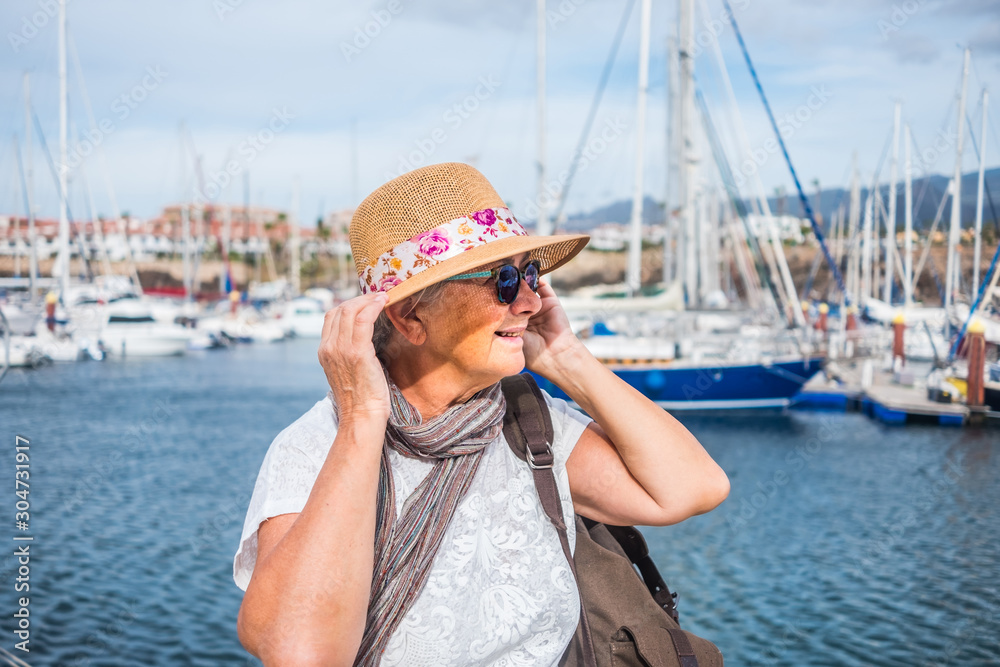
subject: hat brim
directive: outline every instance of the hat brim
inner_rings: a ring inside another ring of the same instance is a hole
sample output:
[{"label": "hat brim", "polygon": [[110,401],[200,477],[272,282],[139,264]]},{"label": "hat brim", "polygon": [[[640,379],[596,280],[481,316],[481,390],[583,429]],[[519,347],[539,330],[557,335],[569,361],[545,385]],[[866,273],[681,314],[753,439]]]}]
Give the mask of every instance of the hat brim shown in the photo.
[{"label": "hat brim", "polygon": [[398,302],[433,284],[489,263],[526,252],[530,253],[529,257],[541,261],[541,274],[547,273],[567,263],[585,247],[590,240],[590,236],[585,234],[568,234],[551,236],[514,236],[496,240],[473,248],[423,271],[394,287],[387,292],[389,298],[386,307]]}]

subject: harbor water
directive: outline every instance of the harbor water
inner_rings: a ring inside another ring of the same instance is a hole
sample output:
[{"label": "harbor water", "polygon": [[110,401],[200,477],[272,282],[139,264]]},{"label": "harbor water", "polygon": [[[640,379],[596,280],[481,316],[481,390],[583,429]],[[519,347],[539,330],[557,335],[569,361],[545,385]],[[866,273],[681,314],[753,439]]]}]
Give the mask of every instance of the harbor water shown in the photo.
[{"label": "harbor water", "polygon": [[[996,431],[925,426],[887,427],[858,414],[796,412],[684,417],[684,421],[731,477],[732,493],[719,509],[672,527],[643,529],[666,581],[680,595],[681,624],[719,644],[729,665],[859,666],[1000,665],[1000,438]],[[0,385],[0,421],[8,446],[0,468],[13,488],[15,434],[30,440],[31,502],[30,653],[15,652],[12,617],[19,595],[4,583],[2,646],[33,665],[258,665],[240,646],[234,625],[242,594],[232,581],[232,563],[256,474],[271,438],[325,395],[327,384],[316,358],[317,340],[296,340],[162,359],[92,362],[12,371]],[[14,495],[8,492],[8,548],[2,562],[3,582],[15,580]]]}]

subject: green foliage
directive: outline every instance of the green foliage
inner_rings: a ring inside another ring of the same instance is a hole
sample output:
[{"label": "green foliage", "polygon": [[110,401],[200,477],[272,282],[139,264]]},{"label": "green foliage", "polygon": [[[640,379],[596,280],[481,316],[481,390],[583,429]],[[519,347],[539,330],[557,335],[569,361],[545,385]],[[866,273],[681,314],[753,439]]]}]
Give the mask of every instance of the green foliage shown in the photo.
[{"label": "green foliage", "polygon": [[320,267],[318,259],[314,257],[303,262],[300,266],[300,276],[308,278],[315,278],[319,273]]},{"label": "green foliage", "polygon": [[985,245],[992,245],[996,244],[997,237],[996,236],[996,231],[993,225],[988,226],[987,227],[985,221],[982,230],[982,240]]}]

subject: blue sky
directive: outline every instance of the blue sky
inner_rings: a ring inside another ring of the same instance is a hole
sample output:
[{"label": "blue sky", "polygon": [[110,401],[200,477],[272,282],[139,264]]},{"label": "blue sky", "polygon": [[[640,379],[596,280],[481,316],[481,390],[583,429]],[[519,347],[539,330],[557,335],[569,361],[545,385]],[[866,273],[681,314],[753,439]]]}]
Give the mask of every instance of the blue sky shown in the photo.
[{"label": "blue sky", "polygon": [[[320,212],[350,207],[407,163],[473,160],[521,216],[535,194],[535,4],[527,0],[325,2],[244,0],[69,0],[69,31],[84,75],[107,166],[93,154],[83,162],[98,212],[112,212],[106,182],[112,183],[121,208],[144,217],[166,205],[192,195],[196,154],[207,182],[223,185],[227,161],[236,175],[229,186],[205,191],[222,203],[243,201],[243,172],[248,172],[252,202],[287,208],[296,176],[301,182],[301,219],[310,225]],[[973,47],[968,110],[978,136],[982,88],[993,93],[987,165],[1000,162],[1000,1],[732,0],[734,11],[776,113],[809,115],[788,136],[789,151],[804,182],[817,177],[825,187],[846,185],[852,152],[857,151],[862,177],[870,180],[891,127],[893,102],[898,99],[919,147],[930,147],[941,130],[953,127],[964,46]],[[547,157],[552,175],[567,168],[626,0],[549,0]],[[55,0],[6,0],[0,7],[0,213],[20,209],[12,141],[24,132],[22,73],[32,72],[33,103],[52,151],[58,138],[57,27],[48,15]],[[638,8],[633,13],[594,128],[618,128],[574,184],[567,208],[572,213],[630,196],[633,185],[638,35]],[[666,41],[676,19],[676,2],[654,0],[644,183],[646,192],[661,200],[666,187]],[[697,0],[696,31],[707,39],[716,29],[752,148],[762,148],[771,132],[730,28],[711,23],[723,14],[721,0]],[[710,46],[698,57],[697,74],[713,117],[734,159],[733,118]],[[55,215],[58,199],[35,133],[35,189],[41,215]],[[70,51],[70,116],[77,136],[91,127]],[[792,185],[782,159],[771,154],[759,169],[766,189]],[[88,217],[81,170],[76,169],[71,195],[76,218]],[[951,173],[954,151],[940,153],[928,171]],[[352,159],[352,124],[356,128],[357,180]],[[965,171],[978,165],[967,142]],[[367,26],[373,38],[356,38]]]}]

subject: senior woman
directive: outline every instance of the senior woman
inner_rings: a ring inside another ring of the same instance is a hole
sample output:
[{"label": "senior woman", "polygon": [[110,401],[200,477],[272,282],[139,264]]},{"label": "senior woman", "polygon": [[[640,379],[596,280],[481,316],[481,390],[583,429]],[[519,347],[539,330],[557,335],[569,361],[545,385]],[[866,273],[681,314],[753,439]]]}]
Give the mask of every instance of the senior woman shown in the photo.
[{"label": "senior woman", "polygon": [[544,393],[554,427],[555,474],[572,545],[575,512],[610,524],[668,525],[714,508],[729,494],[728,478],[685,427],[598,362],[575,336],[552,288],[538,277],[571,259],[587,243],[587,235],[528,236],[483,175],[467,164],[447,163],[417,169],[387,183],[366,198],[352,218],[350,236],[363,294],[327,312],[318,356],[330,384],[329,395],[275,438],[260,469],[234,565],[234,579],[245,591],[237,628],[243,645],[269,665],[557,665],[581,618],[578,592],[555,529],[544,514],[528,468],[508,447],[501,430],[505,404],[499,380],[527,368],[562,387],[587,415]]}]

